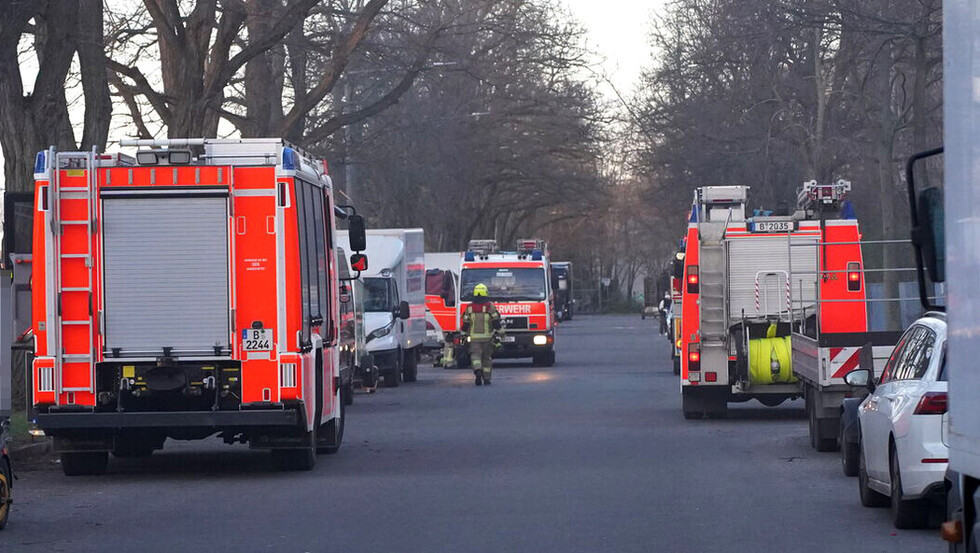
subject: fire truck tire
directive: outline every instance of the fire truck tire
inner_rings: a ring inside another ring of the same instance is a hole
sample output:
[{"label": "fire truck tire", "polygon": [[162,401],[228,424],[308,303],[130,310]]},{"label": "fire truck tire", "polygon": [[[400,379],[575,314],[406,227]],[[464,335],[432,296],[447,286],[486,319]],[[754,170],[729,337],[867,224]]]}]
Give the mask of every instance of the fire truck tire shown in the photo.
[{"label": "fire truck tire", "polygon": [[277,469],[281,471],[308,471],[314,468],[316,461],[316,443],[315,432],[307,432],[304,440],[310,445],[308,447],[275,449],[271,451],[273,462]]},{"label": "fire truck tire", "polygon": [[[815,402],[812,389],[806,394],[805,405],[808,417],[808,428],[812,447],[819,452],[831,452],[836,450],[838,445],[836,431],[839,426],[839,422],[835,420],[818,418]],[[832,427],[832,431],[827,430]]]},{"label": "fire truck tire", "polygon": [[60,459],[64,476],[102,475],[106,472],[108,461],[108,451],[98,451],[96,452],[64,452],[60,454]]},{"label": "fire truck tire", "polygon": [[9,518],[12,500],[11,488],[12,474],[9,464],[6,459],[0,457],[0,530],[3,530],[6,525]]},{"label": "fire truck tire", "polygon": [[417,353],[414,349],[403,353],[403,380],[407,383],[416,382],[418,377],[418,364]]},{"label": "fire truck tire", "polygon": [[680,357],[675,356],[673,359],[673,374],[676,375],[680,375],[681,364],[680,361]]},{"label": "fire truck tire", "polygon": [[866,468],[865,456],[863,451],[863,447],[859,445],[859,458],[858,481],[860,499],[863,506],[874,508],[881,508],[889,505],[889,498],[870,488],[868,484],[869,479]]},{"label": "fire truck tire", "polygon": [[345,405],[347,404],[343,397],[346,394],[342,392],[341,397],[339,417],[329,422],[321,427],[318,433],[319,436],[329,436],[327,445],[318,445],[316,452],[319,454],[334,454],[338,452],[342,444],[345,429],[346,413]]},{"label": "fire truck tire", "polygon": [[705,412],[705,417],[713,419],[719,419],[726,418],[728,410],[726,400],[717,400],[708,404],[708,406]]},{"label": "fire truck tire", "polygon": [[343,405],[348,406],[354,404],[353,381],[351,380],[348,384],[344,386],[342,396]]},{"label": "fire truck tire", "polygon": [[532,358],[534,366],[545,367],[550,367],[554,365],[556,359],[556,355],[554,350],[549,350],[547,352],[533,356]]},{"label": "fire truck tire", "polygon": [[111,452],[114,458],[143,458],[152,456],[154,450],[152,446],[148,444],[130,443],[125,443],[121,444],[117,444],[115,448]]}]

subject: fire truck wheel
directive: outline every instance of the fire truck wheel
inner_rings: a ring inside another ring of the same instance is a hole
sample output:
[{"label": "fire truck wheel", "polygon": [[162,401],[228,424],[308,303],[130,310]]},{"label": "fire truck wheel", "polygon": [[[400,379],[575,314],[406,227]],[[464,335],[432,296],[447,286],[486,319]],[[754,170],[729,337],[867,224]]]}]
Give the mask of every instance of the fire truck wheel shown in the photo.
[{"label": "fire truck wheel", "polygon": [[308,471],[314,468],[316,460],[316,443],[315,432],[306,432],[305,440],[309,445],[309,447],[282,449],[272,449],[272,455],[273,461],[277,469],[281,471]]},{"label": "fire truck wheel", "polygon": [[329,445],[318,446],[316,452],[319,454],[334,454],[338,452],[342,443],[345,429],[346,413],[346,401],[343,400],[343,393],[341,393],[342,399],[340,403],[340,410],[339,417],[322,426],[318,433],[320,436],[331,437],[326,440]]},{"label": "fire truck wheel", "polygon": [[9,516],[10,510],[10,506],[12,502],[11,485],[11,471],[8,462],[4,459],[0,457],[0,531],[6,526]]},{"label": "fire truck wheel", "polygon": [[348,384],[344,386],[342,394],[342,399],[343,405],[348,406],[354,404],[353,382],[351,379]]},{"label": "fire truck wheel", "polygon": [[408,383],[417,381],[418,373],[418,361],[415,349],[410,351],[404,352],[403,357],[403,369],[402,373],[404,382]]},{"label": "fire truck wheel", "polygon": [[812,447],[819,452],[831,452],[836,450],[837,446],[837,436],[828,436],[829,432],[826,432],[826,427],[832,426],[836,430],[839,424],[831,424],[825,419],[818,418],[817,413],[817,408],[811,391],[806,394],[805,406],[808,416],[808,428]]},{"label": "fire truck wheel", "polygon": [[533,365],[541,367],[550,367],[554,365],[556,359],[556,355],[554,350],[550,350],[546,352],[539,354],[533,356]]},{"label": "fire truck wheel", "polygon": [[675,356],[673,359],[673,374],[676,375],[680,375],[680,368],[681,370],[680,363],[680,357]]},{"label": "fire truck wheel", "polygon": [[64,475],[69,476],[100,475],[106,472],[108,461],[108,451],[99,451],[97,452],[65,452],[60,454],[60,459]]}]

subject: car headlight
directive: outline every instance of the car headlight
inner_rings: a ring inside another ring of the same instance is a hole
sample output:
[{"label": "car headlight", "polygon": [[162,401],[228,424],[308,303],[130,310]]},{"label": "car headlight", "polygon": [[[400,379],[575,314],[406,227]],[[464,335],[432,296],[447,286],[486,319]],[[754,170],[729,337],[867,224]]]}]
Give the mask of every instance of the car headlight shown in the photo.
[{"label": "car headlight", "polygon": [[394,327],[394,320],[385,326],[377,329],[368,334],[364,342],[369,342],[375,339],[380,338],[386,336],[391,333],[391,332]]},{"label": "car headlight", "polygon": [[548,344],[548,339],[547,335],[542,334],[538,334],[533,337],[533,344],[540,346]]}]

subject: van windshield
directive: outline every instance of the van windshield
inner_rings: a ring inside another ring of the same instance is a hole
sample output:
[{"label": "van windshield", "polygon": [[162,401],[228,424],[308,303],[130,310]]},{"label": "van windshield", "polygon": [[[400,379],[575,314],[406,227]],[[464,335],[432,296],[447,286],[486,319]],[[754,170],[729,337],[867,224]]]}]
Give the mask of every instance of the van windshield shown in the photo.
[{"label": "van windshield", "polygon": [[364,308],[365,312],[391,312],[394,308],[396,301],[393,279],[387,278],[372,277],[363,279],[364,298]]},{"label": "van windshield", "polygon": [[461,299],[470,302],[473,298],[473,287],[481,283],[487,286],[489,299],[500,301],[542,301],[546,299],[545,273],[542,268],[482,268],[478,269],[463,269],[461,275]]}]

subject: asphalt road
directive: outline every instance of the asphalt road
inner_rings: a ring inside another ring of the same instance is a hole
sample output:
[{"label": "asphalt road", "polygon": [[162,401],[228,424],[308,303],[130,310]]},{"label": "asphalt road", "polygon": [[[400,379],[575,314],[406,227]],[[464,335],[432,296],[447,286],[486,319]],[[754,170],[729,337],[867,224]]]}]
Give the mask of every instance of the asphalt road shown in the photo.
[{"label": "asphalt road", "polygon": [[935,531],[896,531],[886,511],[862,508],[854,480],[842,476],[836,454],[817,453],[809,449],[801,402],[770,409],[755,403],[733,406],[726,420],[686,421],[681,416],[677,378],[671,374],[666,341],[655,334],[655,322],[634,317],[580,317],[559,329],[557,366],[542,370],[519,362],[498,367],[491,388],[475,388],[469,373],[424,367],[418,383],[358,396],[349,413],[346,442],[338,455],[320,457],[315,472],[274,473],[266,453],[212,441],[173,443],[147,461],[113,460],[107,476],[66,478],[57,469],[20,472],[10,524],[0,535],[0,551],[121,551],[442,552],[619,552],[652,551],[937,552],[945,550]]}]

